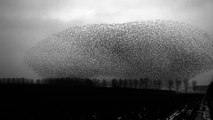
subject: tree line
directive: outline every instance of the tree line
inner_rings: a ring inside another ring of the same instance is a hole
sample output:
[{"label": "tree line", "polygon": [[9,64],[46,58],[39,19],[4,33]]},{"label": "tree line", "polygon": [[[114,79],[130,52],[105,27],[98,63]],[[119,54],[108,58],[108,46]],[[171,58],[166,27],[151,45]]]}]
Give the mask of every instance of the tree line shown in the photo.
[{"label": "tree line", "polygon": [[189,83],[189,80],[185,79],[186,80],[175,79],[177,80],[151,80],[147,78],[135,79],[119,79],[105,80],[93,79],[73,78],[57,78],[39,79],[35,80],[31,79],[21,78],[0,78],[0,83],[3,84],[7,84],[26,85],[51,85],[66,86],[77,87],[101,87],[120,88],[126,88],[145,89],[159,89],[172,90],[176,91],[187,92],[194,91],[196,84],[197,84],[196,81],[191,81],[193,82]]},{"label": "tree line", "polygon": [[183,92],[187,92],[194,91],[197,84],[197,82],[196,81],[192,81],[191,84],[188,79],[182,80],[178,79],[174,80],[151,80],[147,78],[142,78],[140,79],[119,79],[105,80],[99,81],[101,80],[96,80],[96,86],[105,87],[122,88],[128,88],[145,89],[162,89],[178,91]]}]

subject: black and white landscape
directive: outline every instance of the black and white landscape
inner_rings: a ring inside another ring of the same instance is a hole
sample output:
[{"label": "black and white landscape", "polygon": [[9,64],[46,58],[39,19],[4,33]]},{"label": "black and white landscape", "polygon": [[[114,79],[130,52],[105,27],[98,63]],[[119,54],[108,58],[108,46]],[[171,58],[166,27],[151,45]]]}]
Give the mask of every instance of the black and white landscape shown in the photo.
[{"label": "black and white landscape", "polygon": [[89,1],[83,0],[78,1],[72,0],[55,1],[23,0],[18,1],[6,0],[1,0],[0,5],[0,92],[1,97],[0,102],[0,119],[53,120],[51,119],[74,120],[175,120],[211,120],[210,115],[213,109],[212,99],[213,61],[213,25],[212,23],[213,17],[211,13],[213,4],[212,0],[206,0],[202,1],[196,0],[164,0],[131,0],[133,1],[93,0]]}]

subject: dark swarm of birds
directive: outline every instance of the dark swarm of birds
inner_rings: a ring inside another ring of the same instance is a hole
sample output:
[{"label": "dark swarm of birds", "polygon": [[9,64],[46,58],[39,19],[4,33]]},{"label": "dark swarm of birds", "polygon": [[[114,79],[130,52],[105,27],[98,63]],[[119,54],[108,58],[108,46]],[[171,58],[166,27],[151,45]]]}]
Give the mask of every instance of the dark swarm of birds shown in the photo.
[{"label": "dark swarm of birds", "polygon": [[95,24],[80,26],[75,26],[61,32],[55,34],[41,41],[35,46],[26,52],[25,61],[37,74],[44,78],[90,78],[109,77],[119,79],[133,79],[146,78],[152,80],[176,80],[174,79],[182,80],[189,79],[200,73],[207,71],[213,68],[213,39],[200,29],[192,25],[170,20],[149,20],[147,21],[140,21],[117,24]]}]

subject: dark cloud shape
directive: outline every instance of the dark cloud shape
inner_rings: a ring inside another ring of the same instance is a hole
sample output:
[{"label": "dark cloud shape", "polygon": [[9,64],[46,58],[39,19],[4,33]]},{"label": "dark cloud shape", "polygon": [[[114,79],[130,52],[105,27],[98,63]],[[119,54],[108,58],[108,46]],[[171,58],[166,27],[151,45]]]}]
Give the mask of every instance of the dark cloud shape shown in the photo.
[{"label": "dark cloud shape", "polygon": [[194,27],[194,26],[178,22],[165,20],[156,20],[150,21],[133,22],[118,24],[97,24],[73,27],[59,33],[55,34],[40,42],[35,46],[27,51],[25,58],[25,62],[36,72],[41,76],[45,78],[48,77],[78,77],[89,78],[103,76],[111,76],[121,78],[140,78],[146,77],[152,79],[189,79],[202,72],[207,71],[213,68],[213,41],[209,36],[198,28]]}]

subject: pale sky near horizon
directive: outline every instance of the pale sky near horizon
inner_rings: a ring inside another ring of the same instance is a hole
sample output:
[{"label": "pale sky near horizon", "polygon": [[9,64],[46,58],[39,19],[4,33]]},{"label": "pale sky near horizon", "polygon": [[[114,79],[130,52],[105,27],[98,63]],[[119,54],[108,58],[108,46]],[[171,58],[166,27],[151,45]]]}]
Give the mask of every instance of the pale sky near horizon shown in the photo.
[{"label": "pale sky near horizon", "polygon": [[[213,37],[213,0],[59,0],[1,0],[0,3],[0,70],[0,77],[16,77],[39,78],[39,76],[26,66],[23,62],[23,58],[25,50],[33,46],[38,42],[50,35],[73,26],[80,25],[98,23],[119,23],[133,21],[153,19],[165,19],[181,21],[187,23],[192,24],[199,27]],[[208,84],[213,72],[213,70],[195,79],[203,79],[202,81],[198,81],[199,84]]]}]

